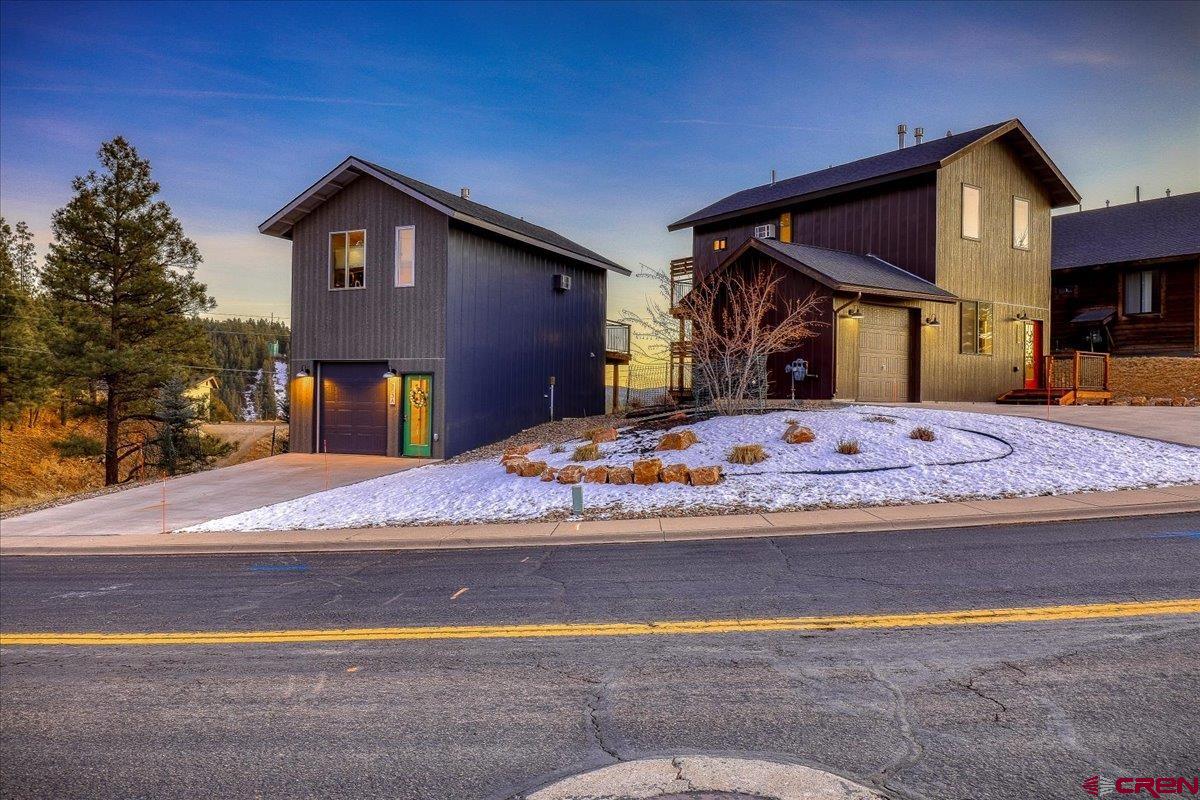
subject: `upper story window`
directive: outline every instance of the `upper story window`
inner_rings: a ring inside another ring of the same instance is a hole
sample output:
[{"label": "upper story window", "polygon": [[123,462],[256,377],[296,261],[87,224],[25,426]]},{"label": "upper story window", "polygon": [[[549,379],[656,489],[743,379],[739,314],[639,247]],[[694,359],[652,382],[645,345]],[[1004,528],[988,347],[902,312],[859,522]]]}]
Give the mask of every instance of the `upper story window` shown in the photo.
[{"label": "upper story window", "polygon": [[1125,315],[1148,314],[1159,313],[1161,309],[1160,294],[1161,279],[1159,270],[1141,270],[1125,274],[1124,295],[1123,309]]},{"label": "upper story window", "polygon": [[718,238],[713,241],[712,245],[712,249],[714,252],[719,251],[723,251],[727,249],[727,238]]},{"label": "upper story window", "polygon": [[1028,250],[1030,246],[1030,202],[1026,199],[1014,196],[1012,214],[1012,244],[1013,248]]},{"label": "upper story window", "polygon": [[329,262],[330,272],[330,289],[350,289],[363,287],[365,274],[365,229],[331,233]]},{"label": "upper story window", "polygon": [[961,210],[962,208],[961,233],[963,238],[975,240],[979,240],[981,233],[981,191],[979,187],[963,183],[962,187]]},{"label": "upper story window", "polygon": [[410,287],[415,285],[415,226],[400,226],[395,229],[395,287]]},{"label": "upper story window", "polygon": [[779,227],[779,241],[789,243],[793,241],[792,226],[792,212],[784,212],[780,214]]},{"label": "upper story window", "polygon": [[960,305],[960,352],[966,354],[993,355],[993,307],[991,303],[975,301],[962,301]]}]

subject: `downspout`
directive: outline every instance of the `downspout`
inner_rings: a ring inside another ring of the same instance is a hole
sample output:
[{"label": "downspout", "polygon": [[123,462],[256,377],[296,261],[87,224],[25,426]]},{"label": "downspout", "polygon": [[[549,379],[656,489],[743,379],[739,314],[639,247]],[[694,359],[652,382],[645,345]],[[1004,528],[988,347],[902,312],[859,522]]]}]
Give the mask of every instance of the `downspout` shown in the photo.
[{"label": "downspout", "polygon": [[840,312],[849,306],[860,301],[863,293],[860,291],[852,299],[847,301],[834,309],[833,314],[834,351],[833,370],[833,398],[838,398],[838,393],[837,347],[839,331],[839,316]]}]

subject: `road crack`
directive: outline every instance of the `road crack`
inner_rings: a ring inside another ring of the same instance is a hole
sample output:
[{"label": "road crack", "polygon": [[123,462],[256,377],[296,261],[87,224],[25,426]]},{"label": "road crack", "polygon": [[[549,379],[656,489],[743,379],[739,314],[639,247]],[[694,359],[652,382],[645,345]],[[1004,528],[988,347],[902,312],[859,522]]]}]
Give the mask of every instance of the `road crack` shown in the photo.
[{"label": "road crack", "polygon": [[913,767],[922,760],[925,754],[924,748],[916,737],[915,730],[909,715],[907,698],[902,689],[873,667],[870,674],[874,681],[882,685],[893,696],[893,720],[905,745],[905,752],[866,779],[877,788],[893,793],[920,798],[921,795],[898,789],[891,783],[900,773]]}]

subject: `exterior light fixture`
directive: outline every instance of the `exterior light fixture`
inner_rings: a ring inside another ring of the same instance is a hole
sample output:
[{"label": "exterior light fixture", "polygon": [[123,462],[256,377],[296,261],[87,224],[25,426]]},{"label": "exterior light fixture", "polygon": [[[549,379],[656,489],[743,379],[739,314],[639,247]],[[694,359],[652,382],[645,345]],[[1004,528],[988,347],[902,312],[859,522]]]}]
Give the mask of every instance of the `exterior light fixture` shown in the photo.
[{"label": "exterior light fixture", "polygon": [[301,367],[297,372],[295,377],[300,378],[310,377],[310,371],[305,367]]},{"label": "exterior light fixture", "polygon": [[924,318],[923,324],[928,327],[940,327],[941,325],[940,320],[935,315]]},{"label": "exterior light fixture", "polygon": [[854,319],[860,318],[864,316],[860,308],[855,307],[850,309],[847,313],[847,317]]},{"label": "exterior light fixture", "polygon": [[382,375],[382,377],[390,379],[400,377],[394,368],[388,368]]},{"label": "exterior light fixture", "polygon": [[1015,315],[1015,319],[1018,321],[1025,321],[1028,319],[1028,315],[1026,311],[1022,310]]}]

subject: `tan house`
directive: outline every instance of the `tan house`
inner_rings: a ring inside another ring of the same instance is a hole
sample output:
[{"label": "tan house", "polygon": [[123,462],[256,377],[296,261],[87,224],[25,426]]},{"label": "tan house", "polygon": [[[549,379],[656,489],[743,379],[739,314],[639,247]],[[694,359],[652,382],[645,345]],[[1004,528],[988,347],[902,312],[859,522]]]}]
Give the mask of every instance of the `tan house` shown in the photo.
[{"label": "tan house", "polygon": [[219,380],[214,376],[208,376],[193,384],[183,392],[184,396],[195,402],[199,416],[203,418],[209,418],[215,395],[219,387]]},{"label": "tan house", "polygon": [[694,281],[720,269],[784,269],[783,295],[797,297],[815,293],[822,299],[819,334],[793,352],[774,357],[767,366],[770,397],[788,398],[793,382],[785,367],[799,357],[807,362],[807,376],[795,385],[795,397],[868,401],[993,400],[1010,390],[1041,386],[1050,317],[1051,209],[1079,203],[1080,196],[1022,123],[1016,119],[923,142],[920,127],[916,145],[904,147],[904,130],[897,150],[732,194],[670,225],[669,230],[692,229]]}]

